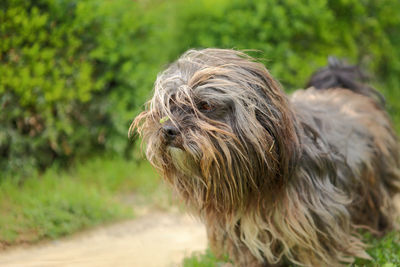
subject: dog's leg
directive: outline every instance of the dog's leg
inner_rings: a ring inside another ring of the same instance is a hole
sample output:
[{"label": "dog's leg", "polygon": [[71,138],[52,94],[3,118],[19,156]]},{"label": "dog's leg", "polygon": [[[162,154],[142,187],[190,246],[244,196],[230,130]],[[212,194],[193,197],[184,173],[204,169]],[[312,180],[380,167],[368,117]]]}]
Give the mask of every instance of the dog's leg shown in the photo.
[{"label": "dog's leg", "polygon": [[217,258],[223,260],[227,260],[227,256],[231,262],[232,261],[234,263],[224,263],[220,266],[228,267],[232,266],[243,267],[276,267],[282,265],[271,265],[267,263],[261,261],[254,256],[247,247],[241,242],[234,242],[222,228],[217,226],[208,224],[207,228],[207,232],[209,244],[211,250]]}]

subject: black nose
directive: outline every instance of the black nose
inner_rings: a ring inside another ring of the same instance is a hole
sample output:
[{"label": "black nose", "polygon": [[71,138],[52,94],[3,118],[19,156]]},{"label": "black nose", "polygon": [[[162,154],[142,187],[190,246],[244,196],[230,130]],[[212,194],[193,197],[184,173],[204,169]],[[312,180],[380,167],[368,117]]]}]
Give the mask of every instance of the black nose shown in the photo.
[{"label": "black nose", "polygon": [[163,128],[163,132],[166,139],[170,141],[174,140],[175,138],[178,134],[178,130],[175,126],[171,125],[164,125]]}]

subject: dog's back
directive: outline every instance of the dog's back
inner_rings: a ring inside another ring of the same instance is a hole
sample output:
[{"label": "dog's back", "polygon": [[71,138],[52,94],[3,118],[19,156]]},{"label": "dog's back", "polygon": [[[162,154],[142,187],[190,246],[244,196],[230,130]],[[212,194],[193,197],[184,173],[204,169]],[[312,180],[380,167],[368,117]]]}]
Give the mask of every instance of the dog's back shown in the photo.
[{"label": "dog's back", "polygon": [[[294,109],[305,129],[312,129],[305,135],[310,138],[302,142],[319,142],[321,147],[326,146],[329,156],[334,162],[336,183],[344,192],[348,192],[351,201],[350,210],[354,223],[368,226],[380,233],[393,228],[393,207],[391,200],[394,194],[400,192],[400,172],[399,145],[390,120],[384,108],[384,98],[377,91],[363,83],[364,75],[357,67],[343,64],[336,60],[331,60],[329,66],[318,71],[312,76],[308,84],[309,89],[296,91],[291,98]],[[358,188],[355,193],[347,190],[354,187]]]}]

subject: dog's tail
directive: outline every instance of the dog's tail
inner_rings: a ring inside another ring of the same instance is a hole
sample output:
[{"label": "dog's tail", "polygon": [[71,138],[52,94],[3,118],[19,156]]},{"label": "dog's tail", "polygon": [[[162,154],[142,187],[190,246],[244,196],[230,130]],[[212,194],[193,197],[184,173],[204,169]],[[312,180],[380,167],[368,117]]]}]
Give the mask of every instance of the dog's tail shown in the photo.
[{"label": "dog's tail", "polygon": [[328,66],[320,69],[313,73],[308,83],[306,88],[311,87],[315,87],[316,89],[320,89],[341,88],[348,89],[354,92],[374,98],[376,102],[383,107],[385,104],[385,100],[382,94],[381,94],[373,88],[364,83],[368,80],[368,76],[357,66],[348,65],[336,58],[332,56],[328,58]]}]

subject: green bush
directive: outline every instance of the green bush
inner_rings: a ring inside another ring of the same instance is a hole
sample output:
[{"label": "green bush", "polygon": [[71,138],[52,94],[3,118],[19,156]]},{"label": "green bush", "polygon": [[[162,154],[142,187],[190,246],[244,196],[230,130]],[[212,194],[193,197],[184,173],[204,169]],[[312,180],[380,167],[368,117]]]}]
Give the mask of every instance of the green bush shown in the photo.
[{"label": "green bush", "polygon": [[[150,94],[153,81],[163,65],[177,58],[181,53],[190,48],[213,47],[260,50],[250,54],[268,59],[265,64],[287,89],[301,88],[315,69],[326,64],[326,59],[329,54],[347,58],[353,63],[359,63],[376,75],[375,81],[389,98],[393,115],[400,111],[400,104],[396,101],[400,96],[400,18],[396,13],[400,8],[400,2],[396,0],[317,0],[313,1],[275,0],[218,0],[173,0],[169,1],[153,0],[146,1],[118,0],[111,1],[43,0],[34,1],[7,0],[0,2],[0,169],[29,172],[37,168],[45,168],[56,160],[63,162],[97,153],[114,153],[127,156],[133,148],[126,135],[130,122]],[[400,126],[400,115],[394,118]]]},{"label": "green bush", "polygon": [[150,88],[158,68],[159,58],[147,58],[148,36],[154,36],[149,28],[151,21],[145,18],[152,12],[144,14],[138,4],[129,0],[115,1],[61,1],[41,0],[37,1],[7,0],[0,3],[0,34],[1,38],[0,55],[0,157],[0,168],[4,171],[23,171],[27,174],[38,168],[43,169],[53,163],[55,158],[64,163],[77,156],[81,157],[102,152],[125,154],[131,146],[127,138],[127,131],[135,109],[144,102],[143,94],[148,91],[137,87]]},{"label": "green bush", "polygon": [[92,122],[99,107],[84,105],[91,99],[94,92],[100,90],[104,85],[104,80],[93,78],[94,66],[87,56],[91,44],[85,42],[83,38],[86,29],[77,23],[74,5],[64,1],[53,2],[39,1],[35,5],[30,1],[13,0],[2,2],[1,25],[1,34],[2,38],[0,71],[1,75],[0,90],[2,112],[0,114],[0,151],[2,155],[1,168],[15,170],[23,168],[28,171],[32,167],[47,166],[56,156],[61,157],[73,154],[76,146],[93,146],[93,136],[99,133],[99,126]]},{"label": "green bush", "polygon": [[181,52],[191,47],[220,47],[244,49],[256,49],[262,52],[261,56],[269,60],[266,64],[275,76],[290,88],[301,88],[311,73],[325,64],[328,54],[348,58],[351,62],[363,64],[371,70],[381,78],[396,77],[400,72],[399,50],[400,42],[400,18],[396,13],[400,6],[400,2],[393,0],[376,1],[340,0],[317,0],[313,1],[273,0],[263,1],[229,0],[223,1],[204,0],[200,1],[182,1],[178,14],[178,34],[177,39],[181,45]]}]

